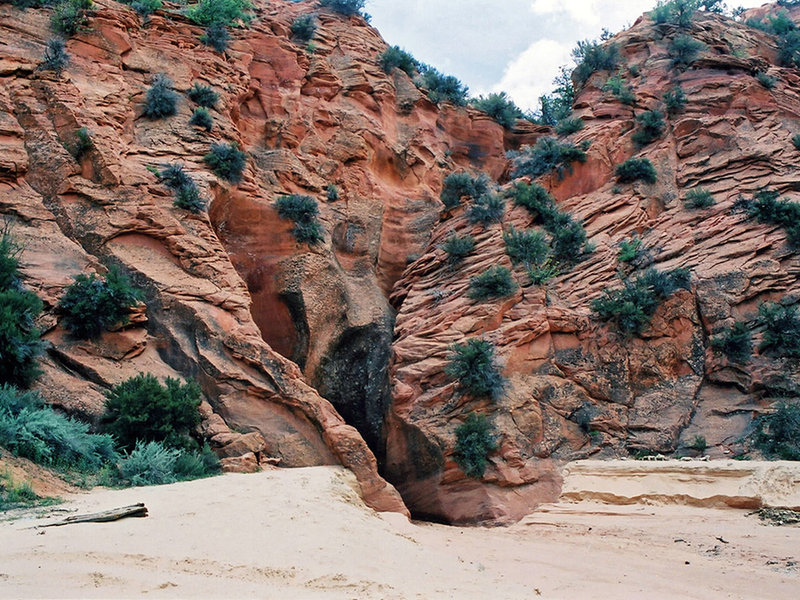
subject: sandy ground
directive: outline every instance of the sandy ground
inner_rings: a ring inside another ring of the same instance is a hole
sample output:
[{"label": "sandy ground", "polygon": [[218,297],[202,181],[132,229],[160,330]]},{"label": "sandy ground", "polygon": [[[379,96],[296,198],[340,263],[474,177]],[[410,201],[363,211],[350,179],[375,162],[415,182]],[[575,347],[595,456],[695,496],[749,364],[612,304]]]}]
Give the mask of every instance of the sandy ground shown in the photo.
[{"label": "sandy ground", "polygon": [[[46,509],[45,519],[30,511],[3,515],[0,524],[0,598],[273,598],[288,599],[341,598],[588,599],[797,599],[800,595],[800,527],[767,527],[743,510],[641,505],[618,506],[586,503],[548,505],[508,528],[460,528],[408,522],[398,515],[379,515],[364,506],[356,492],[353,475],[332,466],[235,475],[158,487],[98,491],[70,496],[67,503]],[[148,506],[151,516],[103,524],[77,524],[43,529],[35,527],[67,514],[108,509],[142,501]]]}]

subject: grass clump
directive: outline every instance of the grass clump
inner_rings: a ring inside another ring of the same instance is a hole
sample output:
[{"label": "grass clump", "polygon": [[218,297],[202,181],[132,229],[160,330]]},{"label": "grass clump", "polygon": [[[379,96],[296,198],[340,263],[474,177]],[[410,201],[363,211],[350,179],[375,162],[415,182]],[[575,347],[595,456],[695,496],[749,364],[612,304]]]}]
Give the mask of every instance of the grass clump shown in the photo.
[{"label": "grass clump", "polygon": [[0,444],[16,455],[29,459],[39,464],[60,468],[72,468],[82,470],[97,470],[104,464],[116,458],[113,438],[107,435],[90,433],[88,424],[58,414],[47,406],[37,392],[21,392],[14,387],[3,385],[0,389]]},{"label": "grass clump", "polygon": [[36,319],[42,311],[42,303],[36,294],[23,288],[19,270],[19,258],[23,248],[12,238],[9,225],[5,225],[0,231],[0,384],[10,384],[26,387],[33,383],[40,372],[37,359],[43,348],[39,331],[35,324]]},{"label": "grass clump", "polygon": [[769,90],[773,89],[777,81],[777,78],[773,77],[762,71],[758,71],[755,75],[756,80],[764,87]]},{"label": "grass clump", "polygon": [[618,46],[614,43],[607,43],[602,45],[594,41],[585,40],[578,42],[576,47],[572,50],[572,56],[577,65],[572,75],[580,85],[584,84],[592,74],[598,71],[613,71],[617,66],[620,61],[620,55]]},{"label": "grass clump", "polygon": [[699,52],[705,50],[706,45],[690,36],[685,34],[674,37],[667,49],[672,60],[672,66],[676,68],[681,67],[687,67],[695,61]]},{"label": "grass clump", "polygon": [[779,194],[773,190],[763,189],[756,193],[752,199],[739,198],[734,205],[735,210],[745,212],[748,218],[754,218],[761,223],[781,226],[785,232],[788,245],[793,249],[800,249],[800,204],[786,200],[779,199]]},{"label": "grass clump", "polygon": [[90,132],[86,127],[82,127],[74,132],[73,136],[74,140],[68,149],[77,162],[79,161],[85,156],[95,147]]},{"label": "grass clump", "polygon": [[474,225],[479,224],[485,228],[492,224],[501,222],[504,214],[505,206],[505,202],[503,198],[497,194],[489,192],[476,198],[469,207],[466,212],[466,216],[470,223]]},{"label": "grass clump", "polygon": [[683,111],[687,102],[687,98],[681,87],[676,85],[676,86],[666,92],[662,96],[668,115],[672,116]]},{"label": "grass clump", "polygon": [[34,491],[29,482],[25,481],[20,483],[16,482],[10,473],[6,471],[0,471],[0,511],[10,510],[11,509],[25,507],[38,504],[41,499]]},{"label": "grass clump", "polygon": [[365,0],[320,0],[320,5],[329,8],[334,11],[347,16],[361,14],[362,9],[364,8]]},{"label": "grass clump", "polygon": [[246,154],[240,150],[235,142],[231,142],[227,144],[221,143],[212,143],[209,153],[204,156],[203,160],[217,176],[224,180],[234,184],[241,182],[244,169],[246,165]]},{"label": "grass clump", "polygon": [[722,331],[711,339],[711,344],[712,348],[725,355],[730,362],[739,364],[743,364],[749,361],[752,356],[753,345],[751,334],[745,322],[736,322],[733,326]]},{"label": "grass clump", "polygon": [[409,53],[398,46],[390,46],[378,56],[378,62],[381,68],[386,74],[390,74],[395,68],[399,69],[412,77],[417,73],[420,67],[420,63]]},{"label": "grass clump", "polygon": [[643,242],[637,235],[635,235],[628,239],[621,241],[619,245],[619,249],[617,254],[617,258],[619,262],[631,264],[635,262],[646,252],[642,246]]},{"label": "grass clump", "polygon": [[231,38],[226,26],[218,23],[216,23],[207,27],[203,35],[199,38],[201,43],[211,47],[219,53],[223,53],[229,46]]},{"label": "grass clump", "polygon": [[570,135],[582,129],[584,124],[581,118],[566,118],[559,121],[556,125],[555,129],[557,134],[562,137]]},{"label": "grass clump", "polygon": [[550,249],[547,238],[543,232],[534,230],[516,230],[512,225],[508,231],[503,234],[503,238],[506,248],[506,252],[514,265],[520,264],[529,269],[534,266],[542,265],[547,259],[550,253]]},{"label": "grass clump", "polygon": [[459,206],[463,199],[476,199],[483,196],[489,192],[489,179],[484,173],[474,177],[464,172],[448,174],[444,180],[440,198],[446,208],[451,209]]},{"label": "grass clump", "polygon": [[275,203],[275,207],[280,217],[293,221],[295,225],[292,232],[298,242],[313,245],[324,240],[322,227],[318,220],[319,210],[317,201],[309,196],[293,194],[279,197]]},{"label": "grass clump", "polygon": [[248,0],[199,0],[196,4],[189,6],[184,13],[193,22],[199,25],[208,27],[213,25],[230,26],[240,22],[248,23],[252,18],[252,3]]},{"label": "grass clump", "polygon": [[170,448],[187,449],[196,448],[197,444],[190,436],[190,431],[200,423],[200,387],[194,380],[183,383],[176,379],[166,378],[163,386],[153,374],[141,373],[111,388],[106,394],[105,414],[101,424],[103,431],[113,436],[121,449],[132,451],[139,441],[152,441],[159,442]]},{"label": "grass clump", "polygon": [[647,325],[661,302],[677,290],[683,288],[688,288],[689,282],[688,272],[679,269],[669,272],[661,272],[649,268],[645,273],[633,280],[626,281],[622,288],[604,291],[604,295],[591,302],[591,310],[600,320],[614,324],[624,335],[640,335]]},{"label": "grass clump", "polygon": [[475,238],[469,235],[459,236],[452,231],[440,247],[448,254],[448,264],[453,265],[460,263],[469,255],[474,252],[476,245]]},{"label": "grass clump", "polygon": [[650,184],[656,183],[657,177],[657,172],[649,159],[645,158],[632,158],[617,166],[615,172],[617,179],[620,183],[629,183],[640,180]]},{"label": "grass clump", "polygon": [[69,55],[66,50],[66,44],[61,38],[53,38],[47,41],[42,62],[38,65],[39,70],[52,71],[60,74],[69,62]]},{"label": "grass clump", "polygon": [[607,80],[602,89],[607,92],[611,92],[613,96],[623,104],[628,105],[633,105],[636,100],[636,96],[631,86],[619,75],[615,75]]},{"label": "grass clump", "polygon": [[141,292],[134,288],[128,278],[117,267],[112,267],[104,277],[100,278],[93,273],[88,276],[83,274],[76,276],[74,283],[67,287],[58,304],[58,310],[61,314],[64,327],[77,339],[90,339],[98,337],[105,330],[114,325],[127,322],[127,316],[130,310],[141,298]]},{"label": "grass clump", "polygon": [[159,180],[173,191],[174,197],[174,206],[188,210],[194,213],[201,213],[205,208],[205,200],[200,197],[199,191],[195,183],[189,175],[185,173],[182,165],[178,163],[172,163],[164,168],[162,171],[157,173]]},{"label": "grass clump", "polygon": [[178,94],[173,90],[173,83],[165,74],[161,73],[154,76],[150,87],[147,92],[143,114],[150,119],[159,119],[175,115],[177,111]]},{"label": "grass clump", "polygon": [[495,347],[491,342],[478,338],[469,338],[462,344],[455,344],[450,348],[451,352],[448,356],[448,363],[445,369],[445,373],[457,380],[457,388],[460,393],[479,398],[499,399],[505,391],[506,383],[495,357]]},{"label": "grass clump", "polygon": [[767,303],[759,305],[759,319],[764,328],[762,341],[759,347],[760,351],[781,357],[800,358],[800,319],[796,305],[784,305],[777,303]]},{"label": "grass clump", "polygon": [[512,129],[517,120],[524,117],[524,112],[503,92],[498,93],[494,93],[474,99],[470,103],[473,107],[484,112],[506,129]]},{"label": "grass clump", "polygon": [[662,136],[666,126],[663,113],[657,110],[650,110],[636,116],[639,127],[632,137],[634,143],[641,147],[646,145],[654,141]]},{"label": "grass clump", "polygon": [[328,202],[334,202],[340,200],[340,191],[338,187],[334,184],[329,184],[326,188],[326,197]]},{"label": "grass clump", "polygon": [[316,20],[313,14],[306,14],[298,17],[291,23],[290,28],[292,38],[302,43],[308,43],[313,37],[317,28]]},{"label": "grass clump", "polygon": [[215,108],[219,101],[219,94],[214,91],[210,86],[205,85],[195,82],[191,88],[187,91],[187,95],[191,101],[195,102],[198,106],[206,108]]},{"label": "grass clump", "polygon": [[756,447],[769,457],[775,457],[785,460],[800,460],[800,403],[782,401],[777,404],[773,413],[760,417],[755,423],[754,440]]},{"label": "grass clump", "polygon": [[715,203],[713,196],[709,191],[703,188],[696,188],[689,191],[685,196],[683,201],[685,206],[692,209],[704,209],[714,205]]},{"label": "grass clump", "polygon": [[467,477],[476,478],[482,477],[488,464],[488,456],[499,446],[492,425],[485,416],[474,413],[470,413],[463,424],[456,428],[456,441],[454,458]]},{"label": "grass clump", "polygon": [[495,265],[483,273],[470,278],[469,290],[467,295],[472,299],[478,301],[492,300],[509,297],[515,293],[518,287],[512,276],[511,271],[507,268],[499,265]]},{"label": "grass clump", "polygon": [[203,129],[209,133],[213,129],[213,119],[207,108],[203,107],[198,107],[194,110],[189,122],[189,124]]},{"label": "grass clump", "polygon": [[536,178],[554,171],[559,179],[563,179],[565,172],[572,173],[572,162],[586,162],[587,158],[586,152],[590,143],[586,141],[578,145],[560,141],[556,138],[544,136],[538,139],[534,146],[524,146],[519,152],[509,152],[508,157],[512,160],[513,168],[512,177],[530,176]]},{"label": "grass clump", "polygon": [[458,106],[465,106],[467,102],[468,91],[468,87],[461,83],[456,77],[449,75],[445,75],[434,68],[429,66],[424,66],[420,75],[417,81],[418,85],[423,88],[431,102],[438,105],[443,102],[448,102]]}]

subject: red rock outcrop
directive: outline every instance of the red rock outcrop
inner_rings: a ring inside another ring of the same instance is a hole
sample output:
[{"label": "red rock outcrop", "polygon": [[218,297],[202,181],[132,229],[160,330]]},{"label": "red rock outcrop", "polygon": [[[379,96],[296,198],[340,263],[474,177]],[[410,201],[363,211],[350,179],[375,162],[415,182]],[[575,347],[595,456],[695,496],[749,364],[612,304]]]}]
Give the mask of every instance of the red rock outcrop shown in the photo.
[{"label": "red rock outcrop", "polygon": [[[595,73],[582,88],[573,107],[586,126],[569,141],[591,141],[586,163],[576,163],[571,175],[542,178],[563,209],[582,219],[595,250],[589,258],[542,286],[529,286],[521,268],[515,272],[521,287],[513,297],[493,302],[475,302],[466,296],[469,279],[497,263],[512,268],[502,240],[503,230],[533,226],[528,211],[509,202],[503,223],[484,230],[471,225],[460,211],[436,226],[428,248],[408,269],[393,290],[392,301],[398,308],[391,375],[394,404],[388,418],[387,472],[413,511],[450,521],[515,520],[538,501],[556,499],[559,473],[553,461],[590,457],[604,458],[641,450],[671,452],[691,445],[696,436],[704,436],[714,456],[734,450],[754,418],[770,405],[768,390],[797,391],[800,375],[795,361],[757,354],[747,365],[732,364],[710,348],[710,336],[735,321],[745,321],[759,342],[758,303],[797,294],[798,263],[780,228],[749,221],[731,208],[738,197],[769,187],[793,199],[799,156],[790,139],[800,128],[797,70],[776,66],[777,46],[772,36],[720,16],[698,13],[688,33],[707,45],[687,70],[671,68],[668,41],[679,32],[671,26],[656,27],[646,16],[614,38],[630,71],[623,70],[637,97],[628,107],[602,88],[610,73]],[[590,301],[619,283],[618,243],[638,233],[656,269],[688,268],[692,274],[692,287],[668,297],[640,337],[625,338],[591,316]],[[478,335],[494,343],[509,381],[507,393],[495,403],[456,394],[454,380],[443,373],[450,345]],[[455,430],[469,411],[490,416],[501,440],[482,479],[468,479],[454,462]],[[685,111],[669,118],[664,136],[640,150],[632,140],[636,114],[662,106],[661,96],[678,83],[689,97]],[[649,157],[659,173],[657,184],[617,184],[614,167],[631,156]],[[455,269],[449,267],[439,246],[451,231],[475,235],[478,250]],[[687,191],[702,186],[712,193],[717,203],[704,211],[685,208],[682,199]],[[760,70],[776,78],[776,85],[768,90],[753,77]]]}]

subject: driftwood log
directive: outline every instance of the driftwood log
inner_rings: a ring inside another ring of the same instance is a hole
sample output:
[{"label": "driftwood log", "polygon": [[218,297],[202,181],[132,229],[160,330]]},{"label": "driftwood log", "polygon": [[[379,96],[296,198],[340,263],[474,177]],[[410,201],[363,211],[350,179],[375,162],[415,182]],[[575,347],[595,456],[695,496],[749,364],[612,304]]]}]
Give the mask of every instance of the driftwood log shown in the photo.
[{"label": "driftwood log", "polygon": [[80,515],[75,515],[65,518],[64,520],[40,526],[45,527],[61,526],[70,524],[95,522],[99,523],[115,521],[121,519],[131,517],[148,517],[148,510],[142,502],[137,504],[95,513]]}]

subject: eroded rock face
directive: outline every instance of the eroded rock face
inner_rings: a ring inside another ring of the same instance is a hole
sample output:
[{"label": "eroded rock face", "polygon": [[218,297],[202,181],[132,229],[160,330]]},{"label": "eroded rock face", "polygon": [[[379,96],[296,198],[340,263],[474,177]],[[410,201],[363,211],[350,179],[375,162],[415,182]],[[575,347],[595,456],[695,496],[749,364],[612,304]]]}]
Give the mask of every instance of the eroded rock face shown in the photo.
[{"label": "eroded rock face", "polygon": [[[393,403],[387,426],[387,476],[398,485],[412,511],[453,522],[517,519],[539,501],[555,500],[559,491],[557,462],[588,457],[605,458],[643,451],[687,451],[697,436],[705,437],[712,457],[737,452],[752,420],[770,406],[769,393],[797,389],[800,374],[795,361],[757,354],[746,365],[735,364],[710,348],[710,337],[737,321],[746,321],[757,346],[761,331],[756,317],[759,302],[796,297],[798,263],[781,229],[753,222],[733,210],[735,200],[768,186],[795,200],[797,153],[790,140],[800,126],[796,71],[777,67],[775,41],[766,34],[719,17],[698,13],[689,33],[708,46],[692,66],[682,71],[671,68],[667,45],[676,30],[656,27],[645,17],[615,38],[629,66],[638,66],[640,76],[627,76],[638,98],[633,106],[624,106],[602,88],[610,73],[595,73],[578,94],[574,109],[586,126],[569,141],[591,140],[587,160],[562,179],[547,176],[540,180],[554,195],[560,208],[583,220],[595,252],[572,269],[542,286],[530,286],[521,267],[514,272],[521,289],[509,299],[478,303],[465,296],[470,278],[497,264],[512,268],[502,240],[503,231],[533,227],[534,221],[528,211],[509,202],[503,223],[484,229],[470,225],[460,208],[435,227],[427,251],[409,267],[392,292],[392,304],[398,308],[391,372]],[[662,271],[682,267],[692,271],[692,289],[679,291],[664,301],[641,336],[627,337],[593,318],[589,303],[609,287],[620,286],[617,270],[632,271],[616,260],[620,241],[639,234],[651,259],[644,262]],[[494,342],[509,384],[506,394],[495,403],[459,394],[452,378],[444,374],[450,345],[477,336]],[[455,429],[471,411],[488,416],[496,428],[499,444],[480,480],[468,479],[454,461]],[[665,135],[641,149],[634,144],[635,115],[661,106],[661,95],[678,83],[689,99],[685,110],[669,118]],[[615,166],[631,156],[649,157],[658,171],[657,184],[618,184],[614,176]],[[478,249],[457,268],[449,267],[440,245],[451,232],[474,235]],[[681,200],[689,189],[706,187],[717,201],[710,209],[687,209]],[[760,70],[778,78],[770,91],[753,77]]]},{"label": "eroded rock face", "polygon": [[[274,171],[260,168],[259,156],[282,151],[274,136],[266,138],[267,122],[252,118],[250,112],[290,75],[298,92],[304,80],[307,58],[286,39],[285,22],[291,15],[277,16],[281,9],[258,7],[259,24],[222,57],[196,41],[202,30],[175,19],[153,14],[144,28],[133,11],[117,3],[100,1],[92,14],[91,29],[67,42],[71,63],[61,75],[37,70],[49,32],[49,11],[0,6],[0,57],[0,213],[13,224],[13,235],[23,244],[22,267],[26,282],[46,303],[41,321],[48,347],[38,387],[51,403],[93,419],[103,411],[103,390],[141,371],[164,377],[196,377],[204,392],[202,433],[235,470],[250,469],[268,457],[280,457],[282,466],[345,464],[357,474],[367,503],[379,510],[406,511],[397,492],[378,475],[376,459],[359,434],[306,382],[299,368],[268,345],[270,331],[261,334],[276,299],[259,295],[260,278],[244,265],[232,242],[233,263],[225,245],[231,232],[249,234],[254,247],[262,244],[276,259],[255,265],[266,271],[283,258],[290,264],[298,252],[285,224],[277,219],[269,205],[277,189],[285,190]],[[113,263],[122,267],[145,293],[146,316],[132,320],[129,327],[89,342],[72,340],[59,325],[54,308],[64,288],[81,272],[103,271]],[[187,125],[193,104],[181,94],[176,117],[154,121],[142,117],[142,103],[152,75],[164,71],[181,93],[198,80],[209,84],[222,94],[211,135]],[[180,161],[210,201],[209,214],[194,215],[172,206],[172,196],[145,167]],[[229,187],[204,168],[201,159],[215,140],[235,140],[254,157],[241,185]],[[78,163],[68,151],[80,126],[91,131],[94,148]],[[270,220],[263,233],[233,228],[243,216],[252,228],[260,225],[254,214]],[[333,268],[329,253],[308,253],[297,261],[321,260],[322,268]],[[291,358],[304,343],[295,336],[278,348]],[[279,120],[280,113],[270,104],[270,118]]]}]

